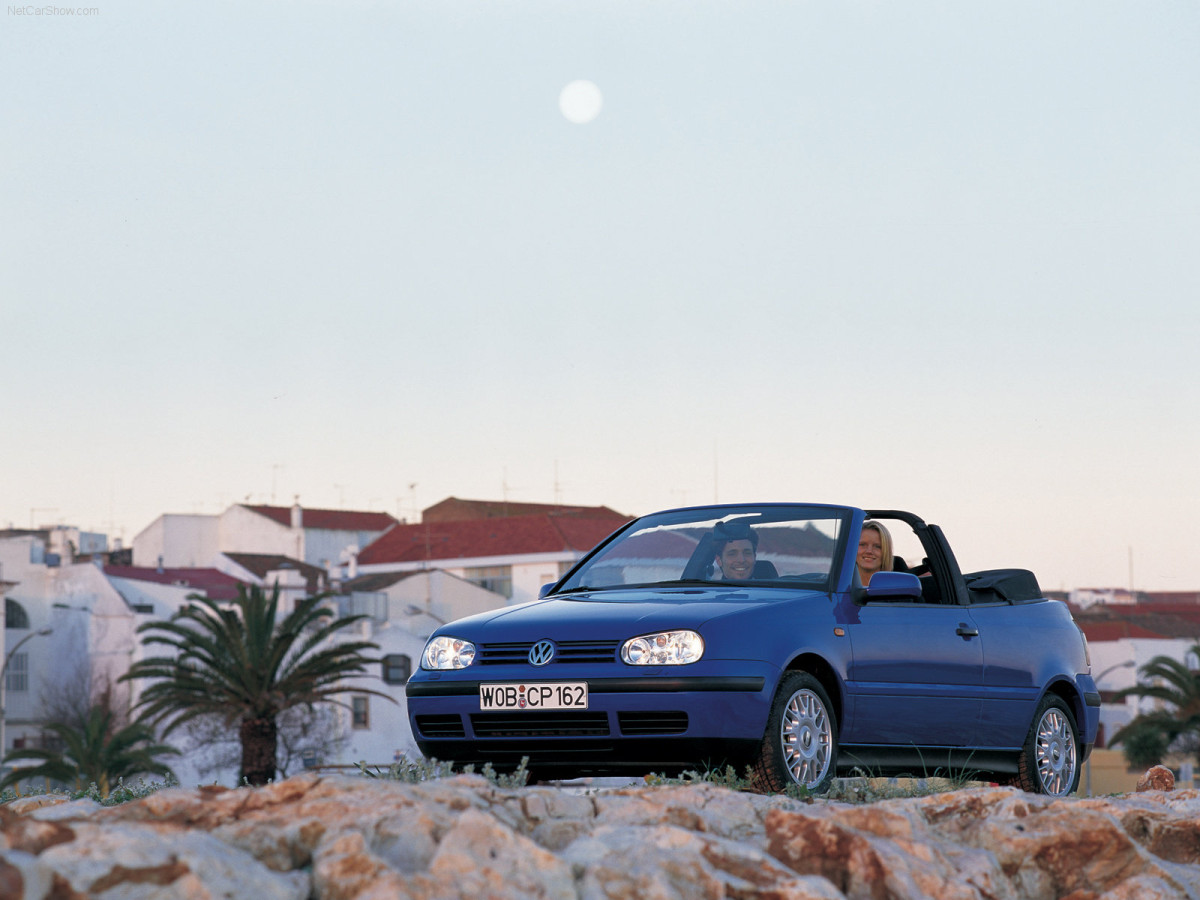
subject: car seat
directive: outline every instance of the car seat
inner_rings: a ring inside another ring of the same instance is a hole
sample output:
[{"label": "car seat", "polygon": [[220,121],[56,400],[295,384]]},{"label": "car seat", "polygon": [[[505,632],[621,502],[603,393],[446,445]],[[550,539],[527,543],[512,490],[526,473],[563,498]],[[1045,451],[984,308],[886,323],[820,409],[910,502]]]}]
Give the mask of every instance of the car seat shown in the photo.
[{"label": "car seat", "polygon": [[779,577],[778,572],[774,564],[767,560],[760,560],[755,562],[751,575],[751,579],[755,580],[764,579],[776,579]]}]

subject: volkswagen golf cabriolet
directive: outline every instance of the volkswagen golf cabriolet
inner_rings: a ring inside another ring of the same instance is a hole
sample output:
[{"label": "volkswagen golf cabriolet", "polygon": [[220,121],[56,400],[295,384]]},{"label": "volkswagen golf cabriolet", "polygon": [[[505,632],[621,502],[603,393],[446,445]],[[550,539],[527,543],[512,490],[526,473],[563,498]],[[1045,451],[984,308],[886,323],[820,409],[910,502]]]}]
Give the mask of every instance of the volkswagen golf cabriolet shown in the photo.
[{"label": "volkswagen golf cabriolet", "polygon": [[[447,762],[513,768],[525,757],[536,778],[675,773],[732,765],[749,771],[757,790],[823,792],[840,772],[922,775],[962,773],[1056,796],[1074,792],[1098,728],[1100,698],[1091,676],[1087,645],[1065,604],[1044,597],[1031,571],[996,569],[963,574],[941,530],[908,512],[827,505],[782,503],[698,507],[658,512],[633,520],[600,544],[537,600],[447,623],[433,634],[406,689],[411,728],[423,754]],[[860,544],[884,558],[862,583]]]}]

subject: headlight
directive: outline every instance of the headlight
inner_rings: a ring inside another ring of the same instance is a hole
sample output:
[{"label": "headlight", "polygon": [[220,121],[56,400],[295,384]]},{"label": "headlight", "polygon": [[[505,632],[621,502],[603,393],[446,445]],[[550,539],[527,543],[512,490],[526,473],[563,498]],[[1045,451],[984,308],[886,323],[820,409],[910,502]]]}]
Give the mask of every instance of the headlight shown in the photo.
[{"label": "headlight", "polygon": [[476,650],[475,645],[468,641],[448,636],[438,636],[429,641],[422,656],[422,668],[436,670],[459,669],[467,667],[473,662]]},{"label": "headlight", "polygon": [[621,649],[621,657],[624,662],[633,665],[682,665],[696,662],[702,657],[704,650],[704,642],[700,635],[693,631],[672,631],[645,635],[625,641]]}]

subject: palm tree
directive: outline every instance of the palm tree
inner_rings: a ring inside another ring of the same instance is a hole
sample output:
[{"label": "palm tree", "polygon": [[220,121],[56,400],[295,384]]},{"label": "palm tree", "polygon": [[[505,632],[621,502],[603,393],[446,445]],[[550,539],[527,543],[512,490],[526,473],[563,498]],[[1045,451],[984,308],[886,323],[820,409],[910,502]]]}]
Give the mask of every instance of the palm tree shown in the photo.
[{"label": "palm tree", "polygon": [[12,750],[5,756],[3,762],[7,763],[18,760],[41,760],[40,765],[16,768],[0,781],[0,790],[30,778],[44,777],[66,784],[74,783],[78,790],[86,784],[96,784],[102,798],[107,798],[115,782],[144,774],[171,778],[174,774],[169,767],[157,761],[156,756],[180,753],[176,748],[156,743],[153,730],[144,723],[136,722],[121,728],[115,728],[113,711],[105,706],[92,706],[79,728],[63,723],[51,723],[46,727],[61,738],[64,748],[61,752],[34,748]]},{"label": "palm tree", "polygon": [[[1156,656],[1139,669],[1140,683],[1116,693],[1116,699],[1134,696],[1162,701],[1166,706],[1138,716],[1114,734],[1112,742],[1126,742],[1126,754],[1134,765],[1142,764],[1160,748],[1162,752],[1177,741],[1194,746],[1200,734],[1200,672],[1190,669],[1185,663],[1167,656]],[[1200,643],[1190,648],[1189,655],[1200,657]]]},{"label": "palm tree", "polygon": [[[296,602],[294,610],[279,622],[279,585],[268,596],[261,587],[240,585],[237,599],[222,603],[197,594],[169,620],[140,625],[144,646],[161,643],[175,653],[136,661],[121,679],[151,679],[137,705],[146,721],[163,725],[164,737],[180,725],[203,716],[218,716],[229,727],[237,720],[242,753],[241,778],[252,785],[263,785],[275,778],[278,741],[278,716],[295,706],[337,701],[335,696],[348,691],[343,679],[364,674],[368,663],[376,661],[363,654],[379,645],[362,640],[333,640],[337,633],[356,624],[363,616],[338,617],[323,603],[329,594],[312,595]],[[355,692],[387,696],[377,691],[355,688]]]}]

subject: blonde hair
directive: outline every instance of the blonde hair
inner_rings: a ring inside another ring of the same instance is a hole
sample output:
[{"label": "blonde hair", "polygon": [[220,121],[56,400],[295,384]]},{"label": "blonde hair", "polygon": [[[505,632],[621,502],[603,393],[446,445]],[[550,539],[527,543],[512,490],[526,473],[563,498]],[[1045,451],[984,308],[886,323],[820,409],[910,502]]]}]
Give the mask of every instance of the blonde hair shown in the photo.
[{"label": "blonde hair", "polygon": [[879,522],[872,519],[863,523],[862,530],[874,530],[879,534],[881,545],[881,562],[880,571],[893,571],[893,546],[890,532]]}]

